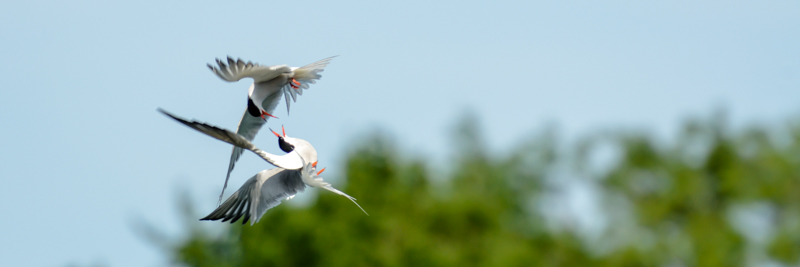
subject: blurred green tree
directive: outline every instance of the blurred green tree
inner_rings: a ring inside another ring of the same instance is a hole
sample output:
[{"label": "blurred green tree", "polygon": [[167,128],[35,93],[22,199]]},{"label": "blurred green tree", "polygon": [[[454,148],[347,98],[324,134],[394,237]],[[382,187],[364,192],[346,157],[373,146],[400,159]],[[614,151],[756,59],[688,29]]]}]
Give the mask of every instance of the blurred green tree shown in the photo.
[{"label": "blurred green tree", "polygon": [[[731,266],[756,265],[771,262],[798,264],[800,259],[800,127],[777,128],[753,127],[740,131],[727,131],[722,115],[711,119],[690,121],[670,144],[644,134],[624,131],[598,134],[586,138],[570,149],[559,148],[555,132],[548,130],[520,143],[503,156],[493,155],[485,147],[476,123],[466,117],[455,127],[453,159],[445,177],[432,177],[433,171],[423,158],[403,157],[385,136],[378,134],[364,140],[361,146],[346,156],[346,192],[359,198],[359,203],[372,215],[367,217],[341,196],[322,192],[316,202],[304,209],[287,209],[284,204],[270,210],[258,224],[251,226],[230,225],[221,235],[210,234],[196,223],[187,223],[187,238],[166,241],[153,230],[148,230],[151,240],[157,240],[173,261],[186,266],[663,266]],[[574,178],[595,188],[600,209],[594,232],[588,234],[572,225],[569,218],[551,218],[542,214],[540,202],[543,195],[554,191],[549,181]],[[614,152],[598,171],[586,166],[603,143]],[[182,206],[193,217],[189,202]]]}]

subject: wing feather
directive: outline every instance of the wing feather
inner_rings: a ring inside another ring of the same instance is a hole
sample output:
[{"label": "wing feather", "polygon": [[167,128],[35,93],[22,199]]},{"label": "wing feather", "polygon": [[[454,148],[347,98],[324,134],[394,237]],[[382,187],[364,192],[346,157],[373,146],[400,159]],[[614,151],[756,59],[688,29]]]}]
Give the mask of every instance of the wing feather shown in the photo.
[{"label": "wing feather", "polygon": [[[246,224],[249,220],[251,217],[249,212],[245,212],[244,217],[242,220],[242,225]],[[244,210],[247,211],[251,210],[250,209],[251,204],[250,202],[246,202],[246,206]]]},{"label": "wing feather", "polygon": [[[249,114],[246,109],[237,128],[237,133],[245,138],[249,141],[252,141],[260,129],[267,121],[258,117],[254,117]],[[217,204],[221,203],[231,173],[234,168],[235,164],[244,152],[243,148],[234,145],[232,151],[228,169],[222,191]]]},{"label": "wing feather", "polygon": [[276,168],[262,171],[249,179],[233,194],[221,205],[201,220],[218,220],[233,223],[243,217],[243,224],[250,220],[252,225],[259,221],[266,211],[280,204],[282,200],[288,197],[304,190],[305,186],[298,171],[279,168]]},{"label": "wing feather", "polygon": [[231,57],[227,57],[227,66],[223,60],[216,59],[217,67],[210,64],[206,65],[220,78],[229,82],[234,82],[244,78],[253,78],[255,83],[263,82],[277,77],[283,73],[291,73],[291,68],[286,65],[278,65],[266,66],[249,62],[245,63],[240,58],[234,61]]},{"label": "wing feather", "polygon": [[266,152],[258,148],[243,136],[221,128],[211,125],[195,121],[189,121],[173,115],[159,108],[158,111],[187,126],[224,142],[249,150],[260,156],[263,159],[273,165],[281,168],[293,170],[301,169],[303,165],[302,159],[299,154],[295,151],[289,153],[281,156],[274,155]]}]

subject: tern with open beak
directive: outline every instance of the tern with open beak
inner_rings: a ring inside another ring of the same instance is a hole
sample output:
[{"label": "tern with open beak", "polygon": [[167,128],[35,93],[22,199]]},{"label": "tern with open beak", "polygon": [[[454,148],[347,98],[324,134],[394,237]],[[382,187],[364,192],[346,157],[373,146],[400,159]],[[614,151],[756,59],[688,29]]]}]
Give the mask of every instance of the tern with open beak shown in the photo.
[{"label": "tern with open beak", "polygon": [[195,121],[189,121],[173,115],[159,108],[158,111],[187,126],[222,141],[253,152],[277,168],[262,171],[249,179],[221,205],[201,220],[218,220],[234,222],[243,216],[243,224],[252,219],[251,225],[259,221],[267,210],[280,204],[283,199],[291,199],[296,193],[301,192],[308,186],[322,188],[348,198],[366,214],[365,210],[357,203],[356,199],[333,187],[319,176],[324,170],[316,171],[317,161],[317,153],[311,144],[303,139],[288,137],[282,129],[282,135],[272,131],[278,138],[280,149],[288,154],[280,156],[271,154],[259,149],[243,136],[221,128]]},{"label": "tern with open beak", "polygon": [[[296,102],[298,95],[302,95],[304,90],[321,78],[320,74],[334,57],[329,57],[302,67],[290,67],[282,65],[265,66],[250,62],[245,62],[240,59],[236,60],[228,57],[226,66],[224,60],[216,59],[217,67],[208,64],[209,68],[220,78],[229,82],[235,82],[245,78],[252,78],[253,82],[249,88],[247,108],[239,124],[236,132],[251,142],[260,129],[266,122],[269,117],[276,117],[271,114],[279,103],[281,94],[284,95],[288,113],[290,103],[289,98]],[[234,146],[229,163],[229,167],[219,200],[221,202],[228,181],[235,164],[243,152],[242,148]]]}]

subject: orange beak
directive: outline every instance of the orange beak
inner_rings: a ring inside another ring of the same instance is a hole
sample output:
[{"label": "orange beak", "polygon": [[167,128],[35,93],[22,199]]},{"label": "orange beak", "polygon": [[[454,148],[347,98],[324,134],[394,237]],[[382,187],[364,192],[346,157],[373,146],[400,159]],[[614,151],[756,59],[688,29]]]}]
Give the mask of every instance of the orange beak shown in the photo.
[{"label": "orange beak", "polygon": [[286,136],[284,127],[282,124],[282,131],[284,138]]},{"label": "orange beak", "polygon": [[275,135],[280,138],[281,136],[281,135],[275,132],[275,131],[270,128],[270,131]]},{"label": "orange beak", "polygon": [[269,116],[277,119],[277,117],[264,111],[262,111],[261,118],[266,120],[266,117],[264,116]]}]

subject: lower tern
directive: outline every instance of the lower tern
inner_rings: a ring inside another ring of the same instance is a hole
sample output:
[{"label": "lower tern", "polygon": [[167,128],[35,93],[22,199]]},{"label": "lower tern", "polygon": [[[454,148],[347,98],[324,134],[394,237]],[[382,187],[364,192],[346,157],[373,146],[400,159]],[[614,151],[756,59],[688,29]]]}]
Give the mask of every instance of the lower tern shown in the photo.
[{"label": "lower tern", "polygon": [[217,139],[253,152],[277,168],[262,171],[246,181],[242,186],[223,203],[202,220],[217,220],[235,222],[244,215],[242,225],[252,218],[251,225],[259,221],[267,210],[280,204],[283,199],[291,199],[296,193],[301,192],[308,186],[322,188],[347,198],[366,214],[369,215],[356,201],[356,199],[333,187],[319,176],[325,169],[316,172],[317,160],[317,153],[311,144],[303,139],[288,137],[282,129],[283,135],[271,131],[278,137],[280,149],[288,154],[281,156],[271,154],[259,149],[243,136],[218,127],[195,121],[188,121],[158,108],[158,111],[187,126]]}]

